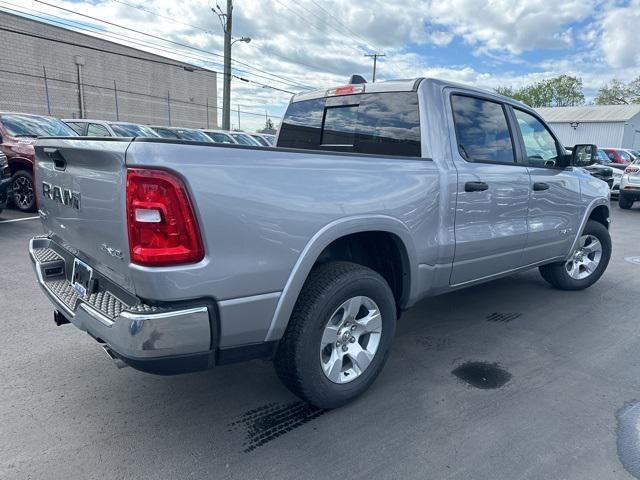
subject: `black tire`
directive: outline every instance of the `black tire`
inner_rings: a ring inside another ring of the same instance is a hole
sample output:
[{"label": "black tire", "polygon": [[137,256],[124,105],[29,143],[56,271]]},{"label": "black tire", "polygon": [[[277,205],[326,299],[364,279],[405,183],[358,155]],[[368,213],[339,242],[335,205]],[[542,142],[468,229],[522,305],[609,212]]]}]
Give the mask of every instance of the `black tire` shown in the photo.
[{"label": "black tire", "polygon": [[629,198],[620,194],[619,196],[618,203],[620,208],[623,209],[629,209],[633,206],[634,200],[631,198]]},{"label": "black tire", "polygon": [[577,279],[570,276],[566,267],[566,262],[562,262],[540,266],[539,270],[543,278],[555,288],[563,290],[581,290],[587,288],[595,283],[602,275],[606,269],[610,260],[612,248],[611,240],[609,232],[605,226],[598,222],[589,219],[581,235],[591,235],[597,238],[600,242],[602,246],[602,256],[598,265],[594,271],[588,276],[582,279]]},{"label": "black tire", "polygon": [[33,179],[31,172],[24,170],[18,170],[12,177],[11,197],[14,205],[17,209],[23,212],[34,212],[36,207],[35,194]]},{"label": "black tire", "polygon": [[[346,262],[330,262],[313,268],[299,296],[286,331],[280,343],[274,362],[276,371],[283,384],[300,398],[313,405],[322,408],[335,408],[350,402],[369,388],[383,368],[389,353],[396,327],[396,306],[393,294],[387,282],[375,271],[357,264]],[[334,383],[325,374],[321,365],[320,354],[321,339],[325,328],[334,312],[345,302],[354,296],[367,296],[377,304],[382,320],[382,328],[378,347],[369,365],[353,380],[346,383]]]}]

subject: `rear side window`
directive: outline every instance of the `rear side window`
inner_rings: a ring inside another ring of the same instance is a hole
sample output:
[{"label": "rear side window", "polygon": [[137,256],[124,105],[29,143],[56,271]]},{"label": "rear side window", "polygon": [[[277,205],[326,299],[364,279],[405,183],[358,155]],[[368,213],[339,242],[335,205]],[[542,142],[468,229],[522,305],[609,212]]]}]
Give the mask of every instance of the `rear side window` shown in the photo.
[{"label": "rear side window", "polygon": [[154,131],[163,138],[179,139],[180,138],[178,134],[173,131],[169,129],[163,128],[153,128]]},{"label": "rear side window", "polygon": [[278,139],[278,147],[328,150],[379,155],[421,157],[420,120],[417,92],[390,92],[315,99],[291,103],[283,121]]},{"label": "rear side window", "polygon": [[509,164],[514,163],[515,158],[512,140],[505,111],[500,103],[473,97],[458,95],[451,96],[456,136],[459,152],[467,161],[478,162],[502,163]]},{"label": "rear side window", "polygon": [[87,132],[87,136],[92,137],[110,137],[111,135],[107,129],[103,126],[99,124],[92,123],[88,125]]},{"label": "rear side window", "polygon": [[68,126],[72,128],[78,135],[82,135],[84,130],[84,124],[75,122],[65,122]]},{"label": "rear side window", "polygon": [[218,143],[234,143],[229,136],[226,135],[226,134],[214,132],[209,132],[205,133],[215,142]]}]

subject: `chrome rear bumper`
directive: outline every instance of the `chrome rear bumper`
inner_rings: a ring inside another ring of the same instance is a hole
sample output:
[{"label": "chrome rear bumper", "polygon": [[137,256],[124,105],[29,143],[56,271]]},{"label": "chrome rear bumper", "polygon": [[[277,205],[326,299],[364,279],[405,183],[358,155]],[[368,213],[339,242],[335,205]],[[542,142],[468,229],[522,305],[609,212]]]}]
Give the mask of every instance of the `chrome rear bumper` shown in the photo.
[{"label": "chrome rear bumper", "polygon": [[39,284],[54,306],[77,327],[108,346],[116,355],[134,367],[156,373],[166,373],[143,367],[152,365],[151,360],[162,360],[162,364],[169,367],[167,373],[179,373],[171,368],[172,359],[196,358],[198,368],[189,367],[184,371],[197,370],[213,366],[214,333],[212,317],[214,309],[205,302],[175,307],[159,307],[144,304],[134,296],[121,291],[106,278],[98,275],[97,289],[92,293],[82,298],[71,285],[69,280],[74,257],[48,237],[35,237],[30,242],[29,250]]}]

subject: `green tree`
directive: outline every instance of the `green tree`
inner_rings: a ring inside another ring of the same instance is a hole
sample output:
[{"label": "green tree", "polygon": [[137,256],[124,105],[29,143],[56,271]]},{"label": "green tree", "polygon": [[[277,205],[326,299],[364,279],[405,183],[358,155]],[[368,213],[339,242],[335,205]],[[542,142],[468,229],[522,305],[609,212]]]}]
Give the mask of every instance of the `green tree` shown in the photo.
[{"label": "green tree", "polygon": [[276,130],[274,126],[273,121],[269,118],[268,117],[265,123],[265,127],[263,129],[259,130],[259,133],[275,133]]},{"label": "green tree", "polygon": [[583,105],[585,102],[582,79],[567,75],[560,75],[560,76],[544,80],[521,88],[515,89],[512,87],[499,87],[495,89],[496,93],[513,98],[535,108],[539,107],[570,106]]},{"label": "green tree", "polygon": [[629,104],[640,103],[640,76],[635,79],[627,83],[615,79],[601,87],[595,100],[595,103],[600,105],[619,104]]}]

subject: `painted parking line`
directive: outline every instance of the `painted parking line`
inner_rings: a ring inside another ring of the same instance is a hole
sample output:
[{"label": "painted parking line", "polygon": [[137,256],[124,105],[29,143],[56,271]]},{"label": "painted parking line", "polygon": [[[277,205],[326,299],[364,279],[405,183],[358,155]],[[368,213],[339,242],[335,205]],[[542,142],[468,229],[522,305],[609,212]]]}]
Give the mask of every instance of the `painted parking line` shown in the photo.
[{"label": "painted parking line", "polygon": [[38,219],[41,217],[37,216],[32,217],[23,218],[4,220],[0,220],[0,223],[10,223],[23,221],[30,220]]}]

